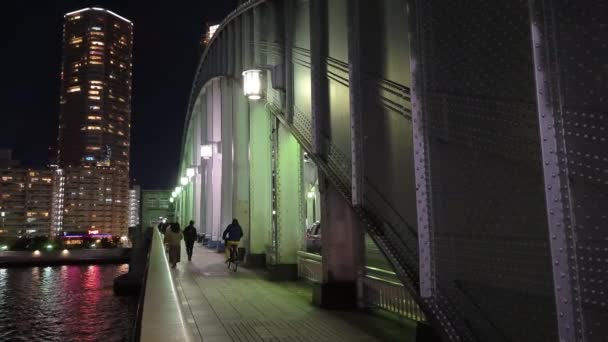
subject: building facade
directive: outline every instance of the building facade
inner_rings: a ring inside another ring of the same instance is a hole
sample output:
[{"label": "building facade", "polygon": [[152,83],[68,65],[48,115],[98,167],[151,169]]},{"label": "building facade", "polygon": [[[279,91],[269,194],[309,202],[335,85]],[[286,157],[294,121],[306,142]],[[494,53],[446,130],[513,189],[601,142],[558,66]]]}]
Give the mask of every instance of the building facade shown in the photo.
[{"label": "building facade", "polygon": [[142,190],[141,200],[142,212],[142,219],[141,221],[142,227],[156,227],[164,218],[169,222],[174,221],[173,206],[170,202],[171,194],[171,190]]},{"label": "building facade", "polygon": [[86,230],[93,229],[116,235],[124,235],[129,222],[129,174],[132,68],[133,24],[128,20],[108,10],[92,7],[65,14],[63,34],[63,55],[61,73],[60,110],[57,161],[65,176],[65,195],[63,225],[64,230]]},{"label": "building facade", "polygon": [[0,173],[0,238],[16,238],[22,236],[52,236],[54,186],[55,174],[53,170],[40,170],[24,168],[1,168]]}]

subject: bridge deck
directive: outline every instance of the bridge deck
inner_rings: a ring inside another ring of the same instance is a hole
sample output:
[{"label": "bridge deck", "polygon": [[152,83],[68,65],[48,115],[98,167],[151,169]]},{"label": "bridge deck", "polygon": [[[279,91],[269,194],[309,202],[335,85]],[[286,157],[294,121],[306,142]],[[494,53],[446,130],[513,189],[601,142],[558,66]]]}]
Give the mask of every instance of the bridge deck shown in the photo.
[{"label": "bridge deck", "polygon": [[227,270],[222,255],[196,244],[193,261],[189,264],[182,247],[182,261],[172,272],[186,319],[196,338],[206,342],[235,341],[415,341],[415,326],[358,312],[340,312],[323,310],[311,305],[312,290],[306,283],[292,282],[272,282],[264,279],[264,272],[239,268],[237,274]]}]

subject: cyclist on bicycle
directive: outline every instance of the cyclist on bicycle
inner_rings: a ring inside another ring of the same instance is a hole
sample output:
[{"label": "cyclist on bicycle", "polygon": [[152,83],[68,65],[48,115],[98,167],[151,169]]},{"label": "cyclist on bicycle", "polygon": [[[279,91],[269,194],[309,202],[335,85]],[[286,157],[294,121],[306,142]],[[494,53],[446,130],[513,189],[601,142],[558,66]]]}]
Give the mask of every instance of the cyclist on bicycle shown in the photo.
[{"label": "cyclist on bicycle", "polygon": [[240,241],[243,236],[243,230],[239,224],[237,219],[233,219],[232,224],[228,225],[223,234],[223,240],[225,240],[225,248],[226,262],[230,261],[230,252],[231,248],[237,249]]}]

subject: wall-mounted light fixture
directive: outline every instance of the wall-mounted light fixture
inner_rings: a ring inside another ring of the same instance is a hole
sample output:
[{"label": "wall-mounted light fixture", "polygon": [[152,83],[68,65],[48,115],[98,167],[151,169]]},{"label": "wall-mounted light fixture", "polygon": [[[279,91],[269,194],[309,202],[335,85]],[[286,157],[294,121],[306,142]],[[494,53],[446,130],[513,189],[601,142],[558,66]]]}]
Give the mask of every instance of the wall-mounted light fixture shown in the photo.
[{"label": "wall-mounted light fixture", "polygon": [[188,185],[189,181],[189,178],[187,177],[181,177],[180,179],[180,183],[183,187],[184,186]]},{"label": "wall-mounted light fixture", "polygon": [[170,203],[173,203],[174,202],[174,198],[172,196],[169,200]]},{"label": "wall-mounted light fixture", "polygon": [[191,167],[186,170],[186,176],[189,178],[191,178],[195,176],[195,168]]},{"label": "wall-mounted light fixture", "polygon": [[182,188],[181,186],[177,186],[175,189],[176,196],[180,194],[182,189]]},{"label": "wall-mounted light fixture", "polygon": [[206,160],[211,158],[213,155],[213,149],[211,144],[204,144],[206,145],[201,145],[201,151],[200,149],[201,154],[201,158]]},{"label": "wall-mounted light fixture", "polygon": [[245,70],[242,74],[243,78],[243,86],[244,94],[248,99],[253,100],[258,100],[262,98],[262,70],[258,69]]}]

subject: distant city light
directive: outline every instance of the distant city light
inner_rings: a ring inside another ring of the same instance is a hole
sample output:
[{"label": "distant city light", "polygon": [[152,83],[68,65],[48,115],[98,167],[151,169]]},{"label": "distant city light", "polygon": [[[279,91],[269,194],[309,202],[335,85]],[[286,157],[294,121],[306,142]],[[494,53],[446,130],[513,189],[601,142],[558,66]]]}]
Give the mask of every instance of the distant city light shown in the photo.
[{"label": "distant city light", "polygon": [[2,250],[8,250],[8,246],[6,245],[2,245],[0,248]]},{"label": "distant city light", "polygon": [[218,25],[213,25],[209,26],[209,30],[208,35],[209,33],[209,38],[211,38],[215,33],[219,27],[219,23]]},{"label": "distant city light", "polygon": [[34,256],[39,256],[41,254],[39,250],[35,250],[33,253]]},{"label": "distant city light", "polygon": [[70,253],[69,252],[67,249],[65,249],[62,251],[62,255],[66,255]]},{"label": "distant city light", "polygon": [[92,246],[90,247],[95,248],[96,246],[96,244],[94,243],[90,245]]},{"label": "distant city light", "polygon": [[49,245],[46,246],[47,250],[52,250],[53,248],[53,246],[49,244]]}]

